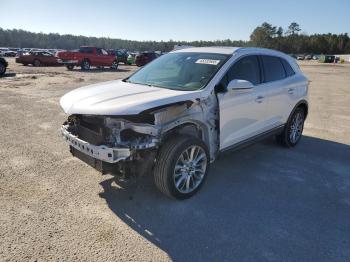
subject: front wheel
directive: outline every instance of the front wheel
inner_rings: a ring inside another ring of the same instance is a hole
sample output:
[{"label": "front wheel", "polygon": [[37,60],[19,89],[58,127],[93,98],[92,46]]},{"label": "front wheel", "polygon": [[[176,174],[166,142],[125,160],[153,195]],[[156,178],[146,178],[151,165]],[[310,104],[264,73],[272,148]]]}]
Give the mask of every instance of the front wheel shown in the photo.
[{"label": "front wheel", "polygon": [[303,108],[298,107],[293,113],[288,121],[282,134],[281,134],[276,137],[278,142],[284,146],[289,147],[293,147],[297,145],[300,140],[301,139],[304,125],[305,117],[305,113],[303,109]]},{"label": "front wheel", "polygon": [[85,59],[85,60],[82,61],[81,69],[84,70],[89,70],[90,68],[90,62],[89,61]]},{"label": "front wheel", "polygon": [[35,59],[33,62],[33,66],[37,67],[41,66],[41,62],[39,60]]},{"label": "front wheel", "polygon": [[118,62],[117,61],[113,61],[112,66],[111,64],[111,69],[116,70],[118,67]]},{"label": "front wheel", "polygon": [[71,71],[72,70],[74,69],[74,65],[66,65],[66,68]]},{"label": "front wheel", "polygon": [[210,160],[207,146],[199,139],[191,136],[185,136],[179,135],[168,141],[161,147],[155,164],[154,175],[155,184],[160,191],[170,197],[178,199],[186,199],[194,195],[202,186],[206,177],[209,167]]}]

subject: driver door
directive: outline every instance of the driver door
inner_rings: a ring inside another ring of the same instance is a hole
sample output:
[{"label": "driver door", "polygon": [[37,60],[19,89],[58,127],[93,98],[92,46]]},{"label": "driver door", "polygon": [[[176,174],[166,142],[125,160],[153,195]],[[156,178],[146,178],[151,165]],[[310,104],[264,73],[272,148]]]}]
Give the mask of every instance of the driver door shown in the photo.
[{"label": "driver door", "polygon": [[263,132],[267,129],[267,102],[265,99],[264,90],[259,86],[261,82],[261,71],[258,57],[255,55],[250,55],[242,58],[235,62],[228,71],[222,80],[221,85],[226,87],[231,80],[238,79],[250,81],[254,85],[253,88],[229,90],[218,94],[219,105],[220,109],[220,151],[233,145],[255,136]]}]

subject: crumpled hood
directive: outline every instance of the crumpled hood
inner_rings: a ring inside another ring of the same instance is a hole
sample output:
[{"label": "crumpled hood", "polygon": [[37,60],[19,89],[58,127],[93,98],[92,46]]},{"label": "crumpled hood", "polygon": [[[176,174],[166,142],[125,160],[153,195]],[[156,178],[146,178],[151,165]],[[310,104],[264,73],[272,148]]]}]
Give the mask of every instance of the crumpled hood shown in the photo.
[{"label": "crumpled hood", "polygon": [[137,114],[145,110],[172,103],[199,98],[201,92],[197,91],[179,91],[136,84],[128,83],[118,80],[94,84],[76,89],[66,94],[60,99],[60,103],[64,111],[68,114],[81,114],[104,115],[126,115]]}]

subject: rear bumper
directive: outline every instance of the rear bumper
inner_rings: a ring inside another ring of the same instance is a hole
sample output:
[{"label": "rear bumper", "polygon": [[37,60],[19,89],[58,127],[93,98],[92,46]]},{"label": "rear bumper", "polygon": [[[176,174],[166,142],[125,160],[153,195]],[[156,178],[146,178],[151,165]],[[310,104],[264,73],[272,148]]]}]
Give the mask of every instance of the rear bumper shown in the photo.
[{"label": "rear bumper", "polygon": [[126,148],[116,148],[108,147],[104,145],[97,146],[89,143],[80,139],[76,136],[72,134],[67,130],[68,126],[62,124],[61,131],[62,135],[70,146],[82,153],[96,159],[109,163],[116,163],[122,160],[126,160],[131,154],[130,149]]}]

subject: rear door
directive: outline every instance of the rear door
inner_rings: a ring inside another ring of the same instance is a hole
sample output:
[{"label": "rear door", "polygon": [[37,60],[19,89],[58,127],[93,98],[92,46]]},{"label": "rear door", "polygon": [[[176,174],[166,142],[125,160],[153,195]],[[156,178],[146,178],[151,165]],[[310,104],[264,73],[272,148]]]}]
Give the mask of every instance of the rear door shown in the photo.
[{"label": "rear door", "polygon": [[107,66],[109,61],[109,57],[107,52],[101,48],[96,48],[95,62],[94,65],[101,66]]},{"label": "rear door", "polygon": [[114,57],[113,57],[110,55],[108,53],[105,49],[101,49],[101,53],[102,65],[107,66],[111,66],[112,62],[114,61]]},{"label": "rear door", "polygon": [[232,80],[237,79],[250,81],[255,86],[251,89],[228,91],[226,90],[218,94],[219,105],[220,109],[220,148],[221,150],[259,134],[265,131],[266,129],[267,105],[265,99],[264,89],[260,87],[262,80],[260,65],[258,56],[254,55],[249,55],[238,59],[231,67],[221,81],[220,85],[224,87]]},{"label": "rear door", "polygon": [[265,95],[268,106],[267,115],[268,113],[268,124],[271,128],[279,126],[285,124],[293,107],[297,103],[294,99],[294,92],[296,87],[295,82],[292,77],[295,73],[288,63],[281,58],[276,56],[266,55],[259,56],[263,67],[263,84],[260,86],[266,91]]},{"label": "rear door", "polygon": [[42,52],[40,58],[41,56],[41,59],[43,63],[43,64],[48,65],[53,65],[55,64],[55,60],[54,56],[50,53],[46,52]]}]

